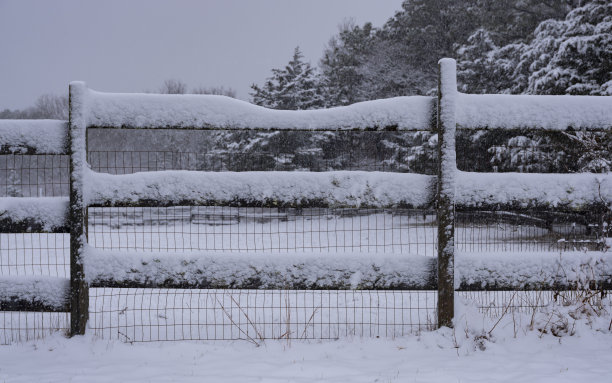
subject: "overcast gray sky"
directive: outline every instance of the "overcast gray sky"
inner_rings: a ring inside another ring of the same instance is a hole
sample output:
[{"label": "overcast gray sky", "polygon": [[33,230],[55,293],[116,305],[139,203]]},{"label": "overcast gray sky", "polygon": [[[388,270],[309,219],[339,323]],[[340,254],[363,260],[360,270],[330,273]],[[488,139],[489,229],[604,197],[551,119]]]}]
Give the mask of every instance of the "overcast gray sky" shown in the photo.
[{"label": "overcast gray sky", "polygon": [[252,82],[261,83],[270,75],[270,69],[284,66],[289,60],[296,45],[300,46],[307,60],[316,65],[329,38],[337,32],[337,26],[346,18],[352,18],[359,24],[369,21],[379,27],[400,8],[402,0],[169,0],[107,0],[89,1],[67,0],[0,0],[0,109],[27,107],[42,93],[65,93],[70,80],[85,80],[90,88],[105,91],[130,92],[158,89],[165,79],[174,78],[182,80],[190,86],[222,86],[235,88],[239,98],[247,99]]}]

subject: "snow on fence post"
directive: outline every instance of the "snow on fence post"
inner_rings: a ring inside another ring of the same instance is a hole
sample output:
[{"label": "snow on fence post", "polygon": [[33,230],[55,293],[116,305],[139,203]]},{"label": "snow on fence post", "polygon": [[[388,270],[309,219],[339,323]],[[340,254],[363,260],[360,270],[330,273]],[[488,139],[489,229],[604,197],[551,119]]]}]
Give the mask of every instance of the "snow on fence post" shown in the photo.
[{"label": "snow on fence post", "polygon": [[83,262],[82,258],[85,241],[83,234],[84,217],[83,194],[83,184],[84,168],[86,164],[85,141],[86,127],[87,89],[84,82],[71,82],[69,86],[69,136],[68,134],[70,161],[70,200],[69,217],[70,239],[70,292],[71,318],[70,335],[84,335],[88,318],[89,290],[85,280]]},{"label": "snow on fence post", "polygon": [[454,59],[444,58],[439,61],[437,130],[438,134],[438,156],[439,154],[437,193],[436,197],[437,205],[438,237],[438,273],[437,277],[438,285],[438,326],[452,327],[454,315],[454,233],[456,156],[455,145],[457,88],[456,79],[456,63]]}]

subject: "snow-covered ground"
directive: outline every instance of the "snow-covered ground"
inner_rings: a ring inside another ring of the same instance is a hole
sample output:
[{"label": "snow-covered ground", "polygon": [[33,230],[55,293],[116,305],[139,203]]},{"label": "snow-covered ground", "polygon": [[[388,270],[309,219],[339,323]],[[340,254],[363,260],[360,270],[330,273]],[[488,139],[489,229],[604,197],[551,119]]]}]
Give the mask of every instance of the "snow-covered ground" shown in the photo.
[{"label": "snow-covered ground", "polygon": [[[36,341],[0,347],[0,381],[15,382],[128,382],[376,382],[604,382],[612,380],[612,334],[609,329],[610,311],[600,317],[583,315],[574,321],[562,307],[550,307],[534,316],[534,330],[530,330],[531,314],[506,314],[501,319],[484,317],[472,308],[460,305],[456,330],[446,329],[391,339],[353,338],[334,341],[260,341],[257,345],[242,341],[137,343],[101,340],[91,335],[69,339],[59,335]],[[563,333],[558,313],[568,319],[568,333]],[[561,332],[560,337],[550,335],[554,323]],[[547,329],[543,335],[538,329]]]}]

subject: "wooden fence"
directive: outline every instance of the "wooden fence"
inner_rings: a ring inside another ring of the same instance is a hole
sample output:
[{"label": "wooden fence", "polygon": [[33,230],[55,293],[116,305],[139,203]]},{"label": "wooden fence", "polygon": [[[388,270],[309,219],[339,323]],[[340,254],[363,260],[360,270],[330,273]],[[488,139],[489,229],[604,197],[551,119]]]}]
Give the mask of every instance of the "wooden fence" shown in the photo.
[{"label": "wooden fence", "polygon": [[[612,177],[607,174],[493,174],[458,172],[456,164],[455,139],[456,129],[532,129],[556,131],[607,131],[612,129],[612,97],[557,96],[464,95],[457,92],[454,59],[441,59],[437,98],[407,97],[375,101],[322,111],[272,111],[219,97],[114,94],[94,92],[80,82],[70,83],[70,118],[66,130],[60,122],[41,132],[16,126],[21,134],[10,134],[0,126],[3,153],[10,154],[18,150],[30,154],[46,152],[69,155],[70,186],[69,201],[63,198],[39,198],[30,200],[28,208],[13,212],[16,199],[2,201],[6,215],[0,223],[2,232],[70,232],[70,280],[60,278],[0,277],[0,311],[70,311],[70,334],[85,334],[89,314],[89,287],[256,289],[352,289],[437,290],[437,326],[452,326],[456,289],[496,290],[570,288],[577,282],[572,275],[558,275],[559,259],[539,260],[528,270],[538,269],[539,275],[526,275],[516,272],[525,268],[525,259],[479,259],[467,257],[456,258],[455,213],[544,208],[564,212],[598,212],[609,221],[609,208],[612,201]],[[437,257],[383,258],[365,261],[368,272],[357,284],[354,279],[359,257],[326,260],[313,271],[308,268],[309,259],[287,258],[260,265],[247,256],[226,257],[204,254],[189,258],[156,256],[154,263],[118,252],[102,252],[87,245],[87,211],[91,208],[130,207],[217,206],[303,209],[308,208],[388,208],[435,209],[437,216]],[[395,173],[305,173],[277,172],[273,174],[182,172],[148,172],[122,176],[96,173],[87,164],[87,128],[118,129],[152,129],[344,131],[348,130],[405,131],[432,131],[438,133],[439,168],[436,176]],[[611,257],[603,252],[597,260],[592,281],[598,288],[611,288]],[[107,264],[130,269],[129,273],[114,274]],[[561,266],[579,268],[582,260],[578,257]],[[223,271],[241,269],[241,277]],[[311,273],[319,273],[313,282],[309,277]],[[65,142],[56,138],[65,133]],[[600,229],[608,224],[602,219]]]}]

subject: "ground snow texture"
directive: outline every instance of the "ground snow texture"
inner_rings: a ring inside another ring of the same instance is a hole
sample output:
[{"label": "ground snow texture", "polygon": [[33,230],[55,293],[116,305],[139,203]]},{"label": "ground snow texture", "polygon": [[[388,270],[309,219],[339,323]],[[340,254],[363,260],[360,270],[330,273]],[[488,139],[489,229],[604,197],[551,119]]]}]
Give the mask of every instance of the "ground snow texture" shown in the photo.
[{"label": "ground snow texture", "polygon": [[548,308],[534,317],[535,326],[530,330],[531,315],[527,313],[513,315],[506,313],[499,321],[476,312],[475,307],[465,305],[459,300],[456,329],[445,329],[392,339],[345,339],[338,341],[264,341],[257,346],[248,342],[172,342],[131,344],[97,339],[89,335],[68,339],[56,335],[39,341],[0,347],[0,381],[15,382],[124,382],[350,382],[607,382],[612,378],[612,333],[609,329],[610,305],[603,316],[585,317],[569,321],[572,335],[564,334],[560,337],[539,333],[538,328],[550,329],[556,317],[551,320],[549,314],[556,312],[568,312],[561,306]]},{"label": "ground snow texture", "polygon": [[88,337],[68,340],[58,336],[42,341],[11,346],[0,347],[0,381],[15,382],[168,382],[172,381],[189,382],[456,382],[603,382],[612,377],[612,335],[590,334],[580,336],[559,338],[547,336],[540,339],[534,332],[520,338],[488,343],[485,352],[467,347],[455,348],[450,331],[429,333],[393,340],[368,339],[316,342],[296,342],[268,341],[258,348],[248,342],[235,342],[127,344],[95,340]]}]

